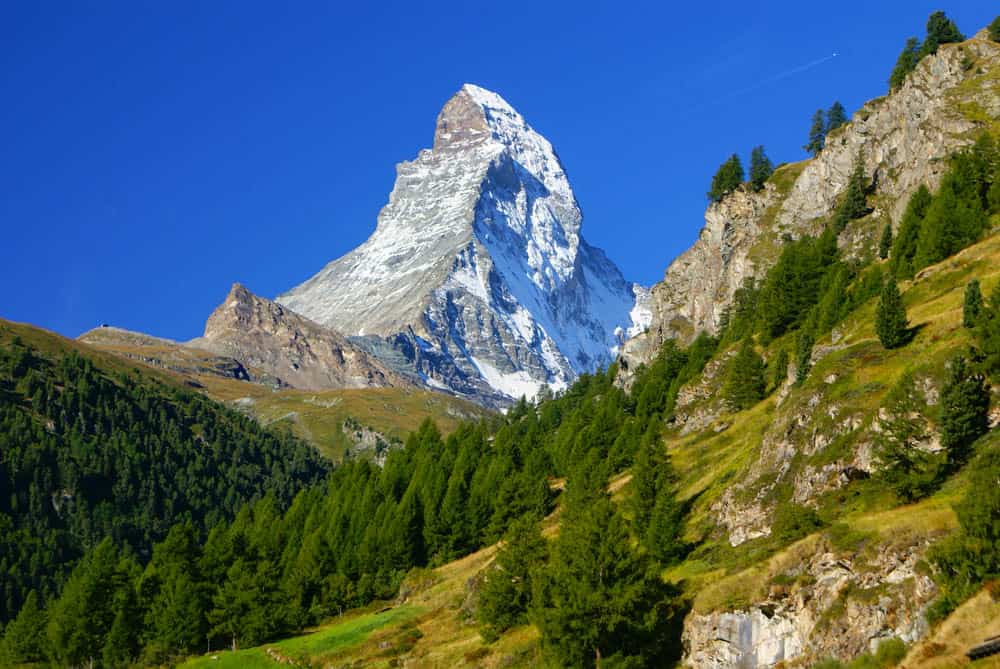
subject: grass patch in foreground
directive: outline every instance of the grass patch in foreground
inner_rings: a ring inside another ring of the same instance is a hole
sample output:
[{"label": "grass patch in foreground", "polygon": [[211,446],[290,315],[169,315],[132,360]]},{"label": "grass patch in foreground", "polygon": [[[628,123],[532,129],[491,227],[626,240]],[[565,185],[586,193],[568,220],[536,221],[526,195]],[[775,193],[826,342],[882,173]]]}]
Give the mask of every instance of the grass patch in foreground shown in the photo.
[{"label": "grass patch in foreground", "polygon": [[280,666],[266,651],[273,648],[277,656],[297,660],[304,657],[313,660],[326,658],[364,643],[372,633],[386,626],[415,619],[422,611],[418,607],[402,606],[377,613],[367,613],[339,622],[334,623],[310,633],[261,646],[233,652],[229,651],[214,653],[193,659],[182,665],[185,669],[244,667],[251,669]]}]

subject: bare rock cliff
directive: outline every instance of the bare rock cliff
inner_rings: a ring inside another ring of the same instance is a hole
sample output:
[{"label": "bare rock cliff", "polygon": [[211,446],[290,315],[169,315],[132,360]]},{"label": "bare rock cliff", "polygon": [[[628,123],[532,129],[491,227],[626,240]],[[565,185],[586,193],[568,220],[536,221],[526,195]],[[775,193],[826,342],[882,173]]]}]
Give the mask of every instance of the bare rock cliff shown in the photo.
[{"label": "bare rock cliff", "polygon": [[694,245],[670,264],[662,281],[651,289],[652,318],[647,332],[626,343],[621,354],[626,370],[649,360],[667,337],[688,341],[701,331],[717,332],[721,315],[746,277],[761,277],[779,256],[782,239],[818,233],[836,207],[848,181],[856,155],[862,155],[871,185],[870,203],[876,208],[870,216],[852,223],[839,239],[849,257],[871,256],[885,221],[898,226],[910,195],[923,183],[934,189],[947,167],[947,157],[972,141],[985,125],[1000,116],[1000,89],[995,85],[1000,72],[1000,46],[982,33],[964,43],[943,45],[937,54],[924,58],[900,89],[868,103],[855,113],[851,122],[828,135],[825,147],[815,159],[780,167],[759,194],[738,190],[706,210],[705,225]]},{"label": "bare rock cliff", "polygon": [[413,382],[399,375],[334,331],[319,325],[274,302],[255,295],[237,282],[225,300],[210,316],[206,324],[204,336],[191,341],[188,345],[231,357],[248,366],[264,370],[289,386],[307,389],[383,387],[412,386]]}]

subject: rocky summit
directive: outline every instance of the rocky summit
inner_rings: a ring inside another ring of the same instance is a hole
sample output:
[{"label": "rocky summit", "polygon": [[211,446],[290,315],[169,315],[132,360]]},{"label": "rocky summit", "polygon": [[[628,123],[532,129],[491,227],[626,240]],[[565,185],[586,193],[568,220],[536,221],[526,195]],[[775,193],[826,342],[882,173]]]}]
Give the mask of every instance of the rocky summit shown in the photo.
[{"label": "rocky summit", "polygon": [[325,326],[349,335],[357,344],[428,385],[500,405],[522,395],[534,397],[543,386],[561,390],[581,373],[593,371],[610,362],[625,339],[648,325],[647,292],[628,281],[602,251],[588,244],[581,234],[582,214],[564,169],[551,144],[499,95],[468,83],[446,103],[438,117],[432,150],[422,150],[415,160],[398,164],[396,183],[371,237],[361,246],[326,266],[310,279],[277,298],[277,302]]},{"label": "rocky summit", "polygon": [[251,292],[238,282],[232,288],[226,299],[211,315],[206,323],[204,336],[188,342],[188,346],[236,359],[251,368],[263,370],[273,385],[310,389],[341,388],[395,387],[413,385],[340,335]]}]

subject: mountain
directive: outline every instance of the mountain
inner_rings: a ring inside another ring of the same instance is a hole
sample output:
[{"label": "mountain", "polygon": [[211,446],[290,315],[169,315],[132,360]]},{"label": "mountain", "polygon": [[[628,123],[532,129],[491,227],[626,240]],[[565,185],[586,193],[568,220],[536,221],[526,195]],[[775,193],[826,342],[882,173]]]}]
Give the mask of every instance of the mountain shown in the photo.
[{"label": "mountain", "polygon": [[188,376],[210,375],[233,379],[268,383],[271,379],[257,370],[249,370],[238,360],[232,357],[215,354],[205,350],[187,346],[171,340],[108,325],[102,325],[79,336],[77,340],[99,349],[111,352],[121,357]]},{"label": "mountain", "polygon": [[309,280],[278,297],[276,302],[321,324],[351,336],[356,342],[399,367],[416,373],[428,384],[492,402],[536,394],[543,385],[562,390],[582,372],[591,372],[608,363],[626,337],[643,329],[648,321],[645,290],[626,281],[617,267],[598,249],[589,245],[581,235],[582,214],[562,165],[551,144],[499,95],[468,83],[445,104],[438,117],[432,150],[422,150],[414,161],[398,164],[395,186],[370,238],[357,249],[330,263]]},{"label": "mountain", "polygon": [[715,333],[736,291],[749,279],[760,278],[777,259],[784,239],[817,233],[836,208],[846,188],[856,157],[861,156],[874,210],[869,217],[854,222],[840,235],[839,244],[849,258],[860,260],[874,257],[883,227],[888,222],[897,232],[910,195],[922,184],[935,189],[946,169],[948,155],[972,143],[979,132],[1000,114],[1000,103],[992,86],[989,66],[979,74],[968,68],[969,62],[995,64],[1000,48],[984,31],[964,43],[943,45],[935,55],[923,59],[897,91],[871,101],[854,113],[851,122],[829,134],[825,148],[815,159],[781,166],[760,193],[741,189],[707,208],[704,226],[694,244],[668,266],[663,281],[651,287],[651,320],[648,332],[625,345],[624,360],[632,366],[650,360],[665,340],[676,337],[688,342],[700,331]]},{"label": "mountain", "polygon": [[191,341],[188,346],[231,357],[250,367],[264,370],[279,384],[305,389],[392,387],[414,386],[413,382],[399,375],[334,331],[316,324],[280,305],[255,295],[237,282],[232,288],[225,301],[211,314],[206,323],[204,336]]},{"label": "mountain", "polygon": [[[899,87],[862,107],[813,159],[778,168],[758,193],[740,187],[709,208],[706,230],[654,291],[652,330],[626,343],[619,365],[578,377],[567,392],[484,418],[473,412],[445,436],[429,421],[397,426],[405,447],[369,418],[415,410],[430,393],[404,388],[334,391],[274,390],[231,377],[226,360],[252,360],[283,371],[323,345],[354,346],[413,374],[459,364],[412,322],[334,340],[327,327],[236,287],[205,330],[222,353],[174,351],[174,343],[103,327],[86,337],[119,356],[148,355],[148,364],[135,364],[25,326],[0,322],[0,569],[0,620],[24,604],[2,632],[0,664],[48,663],[63,666],[181,665],[202,666],[690,667],[694,669],[905,667],[915,669],[967,666],[971,648],[1000,633],[1000,158],[1000,34],[966,41],[939,11],[928,22],[929,49]],[[295,439],[272,429],[302,434],[323,430],[351,437],[365,454],[328,469]],[[263,428],[177,384],[175,365],[210,395],[256,412]],[[467,120],[446,124],[447,139],[472,143],[493,132]],[[888,297],[908,325],[891,340],[879,325]],[[411,404],[391,406],[388,394],[411,394]],[[895,234],[886,254],[877,242],[887,228]],[[345,418],[349,392],[366,396]],[[67,557],[64,538],[78,542]],[[970,666],[998,666],[991,657]],[[260,368],[239,362],[252,377]]]}]

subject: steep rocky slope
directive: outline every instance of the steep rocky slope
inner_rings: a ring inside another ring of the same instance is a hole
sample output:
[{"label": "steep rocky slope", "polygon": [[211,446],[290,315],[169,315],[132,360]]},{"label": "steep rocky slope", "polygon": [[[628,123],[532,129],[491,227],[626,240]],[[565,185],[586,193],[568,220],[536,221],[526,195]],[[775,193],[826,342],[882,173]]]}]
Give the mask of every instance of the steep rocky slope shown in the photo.
[{"label": "steep rocky slope", "polygon": [[206,323],[204,336],[189,342],[188,346],[231,357],[250,367],[264,370],[281,384],[306,389],[384,387],[413,386],[413,382],[396,373],[334,331],[319,325],[269,300],[256,296],[240,284],[234,284],[227,298],[210,316]]},{"label": "steep rocky slope", "polygon": [[670,264],[663,280],[651,289],[652,317],[648,333],[627,343],[623,358],[632,365],[649,360],[666,338],[690,339],[700,331],[715,332],[734,293],[747,278],[760,277],[776,259],[782,237],[817,233],[836,207],[848,181],[855,158],[861,154],[876,206],[872,215],[853,223],[841,234],[840,243],[852,257],[871,256],[877,247],[877,237],[886,221],[897,227],[909,197],[922,183],[934,189],[947,165],[946,157],[972,141],[977,131],[994,124],[1000,113],[1000,93],[996,87],[1000,72],[1000,44],[990,41],[984,31],[964,43],[943,45],[937,54],[923,59],[899,90],[865,104],[847,125],[831,133],[817,158],[779,168],[760,193],[739,190],[706,209],[706,223],[694,245]]},{"label": "steep rocky slope", "polygon": [[79,336],[78,341],[116,354],[122,357],[185,375],[216,375],[221,377],[266,383],[270,381],[264,373],[248,369],[239,361],[234,358],[187,346],[171,340],[152,336],[112,326],[101,326]]},{"label": "steep rocky slope", "polygon": [[577,375],[608,363],[628,332],[643,329],[646,319],[644,290],[628,282],[602,252],[586,243],[580,232],[582,215],[564,170],[551,145],[498,95],[467,83],[443,108],[438,118],[433,148],[398,166],[396,183],[372,236],[360,247],[329,264],[311,279],[277,298],[279,303],[323,325],[368,341],[359,343],[399,367],[419,374],[431,386],[446,388],[490,402],[534,394],[544,385],[562,389]]}]

